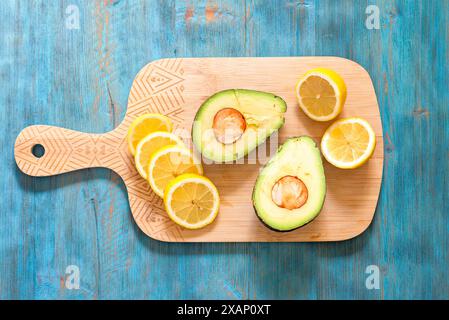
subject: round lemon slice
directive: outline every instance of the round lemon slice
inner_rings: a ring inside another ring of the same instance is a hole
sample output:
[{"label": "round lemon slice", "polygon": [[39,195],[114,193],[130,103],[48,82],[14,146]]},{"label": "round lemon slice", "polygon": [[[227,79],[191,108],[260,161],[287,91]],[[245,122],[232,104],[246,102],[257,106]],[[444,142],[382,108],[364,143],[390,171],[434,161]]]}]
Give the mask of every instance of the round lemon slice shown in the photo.
[{"label": "round lemon slice", "polygon": [[316,121],[328,121],[337,117],[341,112],[346,99],[347,89],[346,91],[346,86],[341,76],[332,70],[323,68],[317,68],[309,71],[299,80],[296,86],[296,93],[299,105],[307,116]]},{"label": "round lemon slice", "polygon": [[375,149],[376,141],[374,130],[366,120],[359,118],[347,118],[336,121],[328,128],[324,134],[321,143],[321,152],[328,162],[339,168],[346,169],[351,169],[359,167],[365,163],[372,155]]},{"label": "round lemon slice", "polygon": [[154,192],[161,197],[163,197],[165,188],[170,181],[180,175],[187,173],[203,174],[203,170],[200,161],[195,158],[189,149],[175,145],[170,145],[155,151],[149,160],[147,177],[149,184]]},{"label": "round lemon slice", "polygon": [[181,139],[173,133],[167,132],[157,131],[148,135],[139,142],[136,148],[135,161],[136,168],[140,175],[145,179],[147,179],[148,167],[149,162],[151,157],[154,152],[161,148],[165,146],[172,145],[185,146]]},{"label": "round lemon slice", "polygon": [[181,226],[190,229],[196,229],[201,228],[213,222],[218,213],[219,205],[219,195],[216,187],[208,178],[195,174],[187,174],[181,175],[170,181],[165,190],[164,197],[164,204],[169,217],[176,223]]},{"label": "round lemon slice", "polygon": [[128,130],[127,138],[128,146],[130,151],[133,156],[135,155],[137,146],[140,141],[149,134],[154,132],[159,131],[171,132],[173,127],[171,120],[167,117],[163,115],[159,114],[145,114],[136,118],[131,124]]}]

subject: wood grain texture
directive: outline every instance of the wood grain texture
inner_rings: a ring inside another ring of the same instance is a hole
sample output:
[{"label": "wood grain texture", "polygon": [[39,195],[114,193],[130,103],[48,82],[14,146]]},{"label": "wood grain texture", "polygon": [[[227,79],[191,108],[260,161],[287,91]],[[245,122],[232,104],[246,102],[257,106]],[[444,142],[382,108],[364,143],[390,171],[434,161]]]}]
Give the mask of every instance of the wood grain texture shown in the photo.
[{"label": "wood grain texture", "polygon": [[[187,299],[202,298],[377,299],[449,299],[449,245],[449,166],[447,146],[449,142],[449,78],[449,3],[445,1],[408,1],[404,0],[350,1],[313,0],[299,1],[228,0],[216,1],[34,1],[0,0],[0,119],[2,126],[0,140],[0,191],[0,298],[43,299]],[[371,76],[377,95],[383,126],[385,161],[380,197],[372,225],[360,237],[340,243],[282,243],[176,244],[153,241],[137,228],[130,213],[126,190],[119,176],[108,170],[83,170],[54,177],[31,178],[18,171],[13,154],[14,140],[24,127],[38,123],[93,133],[109,132],[125,117],[128,96],[133,79],[145,63],[165,57],[242,56],[324,56],[343,56],[362,65]],[[71,264],[79,265],[81,275],[81,290],[67,290],[64,285],[66,267]],[[65,29],[65,10],[68,3],[78,5],[80,12],[80,30]],[[370,4],[378,5],[381,23],[379,31],[365,29],[366,7]],[[366,290],[367,265],[380,266],[380,290]]]},{"label": "wood grain texture", "polygon": [[[130,91],[127,111],[124,119],[116,129],[104,134],[86,134],[60,128],[40,125],[28,127],[21,131],[15,143],[15,159],[20,170],[31,176],[49,176],[86,168],[101,167],[111,169],[122,178],[126,186],[132,214],[140,229],[153,239],[174,242],[253,242],[338,241],[350,239],[362,233],[372,221],[381,185],[383,162],[383,143],[381,119],[373,86],[368,73],[359,65],[350,60],[334,57],[290,57],[286,58],[210,58],[162,59],[149,63],[137,74]],[[213,224],[200,230],[189,230],[176,225],[166,214],[162,200],[152,191],[148,184],[136,171],[133,158],[127,148],[126,135],[129,126],[136,117],[146,113],[160,113],[170,117],[175,125],[175,132],[182,134],[187,145],[191,145],[190,132],[195,115],[200,105],[215,92],[231,88],[248,88],[261,91],[268,91],[282,97],[287,102],[286,123],[280,131],[270,138],[270,146],[262,145],[257,150],[235,164],[221,164],[203,163],[205,173],[216,185],[221,196],[220,214]],[[344,79],[349,93],[341,117],[359,116],[371,123],[376,133],[377,147],[369,163],[358,170],[339,170],[326,163],[327,195],[323,210],[315,220],[302,228],[289,232],[275,232],[265,227],[255,216],[251,197],[257,174],[282,142],[292,136],[309,135],[318,142],[329,124],[312,121],[298,109],[295,88],[299,76],[316,67],[330,68],[337,71]],[[32,146],[41,144],[45,149],[45,154],[39,158],[32,155]]]}]

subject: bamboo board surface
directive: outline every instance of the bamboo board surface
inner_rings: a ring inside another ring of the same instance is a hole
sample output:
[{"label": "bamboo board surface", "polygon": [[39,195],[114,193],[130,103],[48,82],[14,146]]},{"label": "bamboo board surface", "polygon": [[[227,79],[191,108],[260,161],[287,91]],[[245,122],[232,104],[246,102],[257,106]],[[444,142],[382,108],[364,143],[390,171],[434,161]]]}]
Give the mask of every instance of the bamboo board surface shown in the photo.
[{"label": "bamboo board surface", "polygon": [[[133,82],[128,101],[128,108],[124,121],[114,130],[104,134],[88,134],[51,126],[37,125],[25,128],[17,138],[15,146],[15,158],[18,166],[24,173],[34,176],[48,176],[90,167],[107,167],[121,176],[127,188],[130,206],[134,219],[142,231],[154,239],[179,242],[270,242],[335,241],[353,238],[361,233],[369,226],[374,214],[381,185],[383,164],[383,146],[382,127],[376,95],[369,74],[355,62],[338,57],[289,57],[285,58],[194,58],[157,60],[145,66],[138,74]],[[251,153],[244,163],[232,164],[204,164],[205,174],[217,185],[221,199],[220,213],[213,224],[201,230],[186,230],[174,224],[165,213],[162,200],[153,193],[145,180],[140,177],[134,168],[133,159],[127,149],[126,134],[128,127],[134,118],[144,113],[157,112],[169,116],[175,124],[175,129],[190,146],[190,128],[197,109],[206,98],[217,91],[232,88],[243,88],[271,92],[282,97],[288,104],[285,126],[270,141],[270,148],[291,136],[311,135],[318,144],[329,123],[320,123],[310,120],[299,110],[295,96],[294,87],[299,77],[308,70],[315,67],[325,67],[333,69],[342,75],[348,88],[348,94],[345,106],[340,118],[348,116],[359,116],[368,120],[376,132],[377,144],[373,157],[367,164],[356,170],[343,170],[335,168],[324,161],[327,184],[326,200],[322,212],[315,220],[302,228],[286,233],[280,233],[267,229],[255,216],[251,201],[251,195],[256,177],[265,158],[256,156],[257,152]],[[45,154],[39,159],[30,152],[35,144],[41,144],[45,149]]]}]

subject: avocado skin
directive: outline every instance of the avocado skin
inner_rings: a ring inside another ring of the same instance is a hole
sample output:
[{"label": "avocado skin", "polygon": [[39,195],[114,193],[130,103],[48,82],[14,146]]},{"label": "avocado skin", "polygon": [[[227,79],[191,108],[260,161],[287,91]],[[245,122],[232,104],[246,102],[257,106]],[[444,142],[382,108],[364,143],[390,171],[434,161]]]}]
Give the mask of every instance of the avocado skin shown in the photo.
[{"label": "avocado skin", "polygon": [[[203,114],[206,108],[205,106],[212,100],[223,94],[227,94],[231,93],[235,95],[238,94],[250,94],[272,96],[272,100],[278,100],[282,103],[280,105],[284,114],[287,110],[287,104],[285,100],[281,97],[272,93],[257,90],[247,89],[227,89],[225,90],[219,91],[208,97],[201,105],[195,115],[194,120],[192,123],[191,131],[192,141],[193,145],[198,149],[203,156],[218,163],[231,163],[241,158],[246,156],[260,145],[264,143],[270,137],[268,136],[262,141],[257,144],[256,148],[252,149],[244,149],[243,154],[239,157],[235,157],[231,160],[221,161],[211,158],[204,154],[204,151],[198,143],[194,136],[194,131],[195,123],[200,122]],[[285,122],[285,117],[282,117],[281,121],[277,127],[275,127],[273,131],[270,135],[280,130],[284,126]]]},{"label": "avocado skin", "polygon": [[[255,203],[255,200],[256,184],[253,189],[252,196],[252,205],[255,213],[258,219],[264,226],[273,231],[283,233],[287,233],[301,228],[309,224],[315,220],[319,215],[320,212],[314,216],[311,220],[304,224],[295,228],[284,230],[278,229],[268,224],[259,216]],[[288,138],[278,149],[276,153],[276,154],[282,151],[283,148],[286,143],[290,140],[305,138],[312,140],[314,143],[315,147],[317,147],[316,143],[311,137],[304,135],[305,136],[300,136],[292,137]],[[272,164],[270,159],[263,167],[260,172],[262,172],[267,166]],[[325,191],[320,211],[321,211],[325,201],[326,196],[326,192]],[[257,183],[257,178],[256,181]]]},{"label": "avocado skin", "polygon": [[266,227],[271,230],[277,232],[284,233],[288,233],[293,231],[304,227],[314,221],[318,215],[316,215],[313,219],[306,223],[298,227],[292,229],[286,230],[280,230],[273,227],[264,222],[257,213],[256,207],[255,206],[253,202],[253,208],[259,221]]}]

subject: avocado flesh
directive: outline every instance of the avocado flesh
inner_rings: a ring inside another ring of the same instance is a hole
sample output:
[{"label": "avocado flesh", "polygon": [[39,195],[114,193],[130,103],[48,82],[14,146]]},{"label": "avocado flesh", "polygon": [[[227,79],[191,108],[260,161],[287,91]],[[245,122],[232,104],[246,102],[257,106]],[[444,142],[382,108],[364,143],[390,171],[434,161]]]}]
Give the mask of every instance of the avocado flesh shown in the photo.
[{"label": "avocado flesh", "polygon": [[[264,167],[257,178],[253,192],[252,199],[254,208],[259,219],[270,228],[277,231],[290,231],[300,227],[312,221],[320,212],[324,203],[326,191],[326,185],[323,165],[320,152],[315,143],[310,137],[305,136],[289,138],[284,144],[280,146],[276,154]],[[278,206],[272,199],[272,190],[277,181],[286,176],[298,177],[306,186],[308,191],[308,198],[304,205],[296,209],[289,210]]]},{"label": "avocado flesh", "polygon": [[[218,92],[207,99],[200,107],[195,117],[192,129],[192,139],[195,146],[202,154],[205,157],[219,163],[233,161],[243,157],[260,145],[272,134],[284,125],[284,115],[287,107],[286,103],[282,98],[270,93],[244,89],[231,89]],[[217,140],[213,131],[213,120],[215,115],[221,110],[226,108],[232,108],[238,110],[243,116],[246,122],[246,129],[238,140],[231,144],[224,144]]]}]

